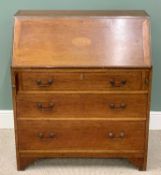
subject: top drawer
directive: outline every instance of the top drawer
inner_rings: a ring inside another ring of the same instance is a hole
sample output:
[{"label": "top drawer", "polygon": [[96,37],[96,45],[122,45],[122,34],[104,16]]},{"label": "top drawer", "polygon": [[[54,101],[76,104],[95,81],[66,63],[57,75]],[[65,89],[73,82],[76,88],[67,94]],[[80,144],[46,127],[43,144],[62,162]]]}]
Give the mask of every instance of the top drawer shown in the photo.
[{"label": "top drawer", "polygon": [[35,72],[31,72],[27,71],[25,72],[21,72],[19,76],[19,89],[25,91],[70,91],[75,90],[79,91],[84,90],[88,91],[89,90],[105,90],[103,91],[110,90],[138,90],[142,89],[142,71],[136,71],[116,70],[109,70],[105,72],[89,72],[85,71],[79,72],[78,71],[74,72],[65,71],[59,72]]}]

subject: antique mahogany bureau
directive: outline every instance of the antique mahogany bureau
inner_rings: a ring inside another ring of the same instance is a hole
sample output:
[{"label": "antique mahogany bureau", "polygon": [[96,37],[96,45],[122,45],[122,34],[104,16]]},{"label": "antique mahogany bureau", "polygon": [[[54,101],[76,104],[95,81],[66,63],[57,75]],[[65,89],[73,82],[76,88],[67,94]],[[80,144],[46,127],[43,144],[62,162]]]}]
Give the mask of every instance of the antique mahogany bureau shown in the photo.
[{"label": "antique mahogany bureau", "polygon": [[151,78],[151,71],[152,67],[151,62],[150,27],[149,17],[146,12],[142,11],[19,11],[15,16],[12,67],[11,65],[15,130],[16,143],[17,163],[18,170],[22,170],[30,163],[40,158],[63,157],[92,157],[126,158],[141,170],[146,170],[149,122]]}]

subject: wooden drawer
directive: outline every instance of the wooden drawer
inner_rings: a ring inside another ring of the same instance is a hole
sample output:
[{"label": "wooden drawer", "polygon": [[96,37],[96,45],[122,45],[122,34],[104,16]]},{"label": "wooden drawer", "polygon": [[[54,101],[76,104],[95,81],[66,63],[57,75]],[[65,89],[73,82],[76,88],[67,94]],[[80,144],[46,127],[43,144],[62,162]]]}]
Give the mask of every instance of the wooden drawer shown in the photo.
[{"label": "wooden drawer", "polygon": [[20,81],[20,90],[29,91],[59,91],[78,90],[76,91],[85,90],[83,91],[92,90],[138,90],[142,89],[142,71],[111,70],[112,71],[109,70],[105,72],[52,72],[22,72],[19,77]]},{"label": "wooden drawer", "polygon": [[117,94],[101,93],[97,94],[87,93],[57,93],[53,94],[49,93],[47,94],[43,93],[39,94],[32,94],[19,94],[17,97],[17,116],[22,118],[26,117],[30,118],[35,117],[79,117],[83,118],[87,117],[109,117],[118,118],[122,117],[124,118],[133,117],[146,118],[147,98],[147,94]]},{"label": "wooden drawer", "polygon": [[51,150],[56,149],[61,150],[66,149],[73,150],[93,150],[97,149],[104,150],[144,150],[145,128],[145,122],[115,121],[105,121],[97,120],[99,121],[87,120],[76,120],[78,121],[70,120],[40,121],[31,121],[27,120],[27,121],[21,120],[23,121],[18,121],[18,131],[19,149],[24,150]]}]

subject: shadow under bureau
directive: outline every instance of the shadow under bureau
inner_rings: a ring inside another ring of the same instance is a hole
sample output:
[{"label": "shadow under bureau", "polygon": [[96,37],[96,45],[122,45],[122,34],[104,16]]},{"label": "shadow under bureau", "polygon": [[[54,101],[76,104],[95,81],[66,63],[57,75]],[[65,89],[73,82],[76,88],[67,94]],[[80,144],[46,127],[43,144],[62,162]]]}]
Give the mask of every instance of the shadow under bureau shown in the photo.
[{"label": "shadow under bureau", "polygon": [[17,163],[18,170],[22,170],[30,163],[40,158],[67,157],[126,158],[141,170],[145,170],[147,162],[148,133],[149,127],[150,96],[151,84],[151,69],[150,26],[149,17],[146,12],[142,11],[19,11],[15,16],[12,67],[11,65],[15,130],[16,143]]}]

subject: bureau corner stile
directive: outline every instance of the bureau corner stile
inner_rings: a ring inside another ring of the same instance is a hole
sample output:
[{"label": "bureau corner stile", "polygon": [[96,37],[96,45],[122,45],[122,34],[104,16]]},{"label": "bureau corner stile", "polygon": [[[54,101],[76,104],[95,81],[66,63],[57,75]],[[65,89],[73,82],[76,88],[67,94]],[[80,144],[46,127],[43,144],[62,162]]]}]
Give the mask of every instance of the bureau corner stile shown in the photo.
[{"label": "bureau corner stile", "polygon": [[15,15],[14,24],[13,54],[11,67],[12,79],[13,101],[16,145],[17,165],[17,170],[23,170],[27,165],[40,158],[69,157],[122,158],[126,158],[141,170],[146,170],[148,141],[150,102],[151,80],[151,74],[152,68],[151,61],[150,20],[148,14],[144,11],[20,11]]}]

